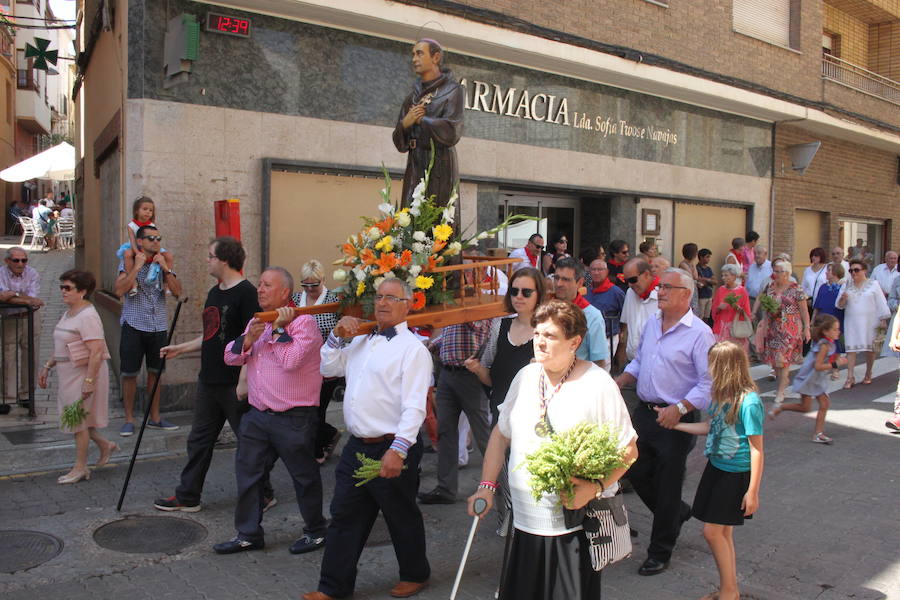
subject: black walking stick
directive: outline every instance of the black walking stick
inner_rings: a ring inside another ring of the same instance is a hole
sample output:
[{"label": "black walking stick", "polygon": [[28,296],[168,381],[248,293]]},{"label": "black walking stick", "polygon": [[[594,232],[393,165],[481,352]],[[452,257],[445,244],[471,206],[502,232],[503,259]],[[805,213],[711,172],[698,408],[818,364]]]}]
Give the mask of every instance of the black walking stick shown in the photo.
[{"label": "black walking stick", "polygon": [[[164,368],[166,359],[162,356],[162,361],[160,367],[160,371],[157,376],[146,404],[146,408],[138,434],[124,483],[117,504],[116,510],[120,512],[125,497],[141,442],[149,417],[153,400],[158,389]],[[175,329],[182,304],[187,301],[187,297],[179,299],[176,306],[171,325],[166,338],[166,346],[170,345]]]}]

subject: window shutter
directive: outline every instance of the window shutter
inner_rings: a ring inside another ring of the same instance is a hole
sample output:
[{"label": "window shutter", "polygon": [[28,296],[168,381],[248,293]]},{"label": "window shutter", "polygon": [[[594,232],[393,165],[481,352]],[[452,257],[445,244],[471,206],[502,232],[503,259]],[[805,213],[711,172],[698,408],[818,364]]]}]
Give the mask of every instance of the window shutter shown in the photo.
[{"label": "window shutter", "polygon": [[733,30],[775,44],[790,48],[790,0],[733,0]]}]

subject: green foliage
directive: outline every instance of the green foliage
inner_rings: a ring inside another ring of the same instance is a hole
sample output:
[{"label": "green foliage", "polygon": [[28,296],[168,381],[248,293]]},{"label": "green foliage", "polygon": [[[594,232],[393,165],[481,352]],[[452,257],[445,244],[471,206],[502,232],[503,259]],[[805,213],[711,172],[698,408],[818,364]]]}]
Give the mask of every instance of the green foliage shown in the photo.
[{"label": "green foliage", "polygon": [[69,405],[64,408],[60,417],[60,422],[62,426],[68,429],[74,429],[83,423],[89,414],[89,412],[84,409],[84,403],[83,405],[84,396],[75,402]]},{"label": "green foliage", "polygon": [[[353,478],[361,480],[354,486],[359,487],[379,477],[381,469],[381,461],[370,458],[361,453],[355,455],[362,465],[354,471]],[[403,464],[402,470],[407,470],[407,465]]]}]

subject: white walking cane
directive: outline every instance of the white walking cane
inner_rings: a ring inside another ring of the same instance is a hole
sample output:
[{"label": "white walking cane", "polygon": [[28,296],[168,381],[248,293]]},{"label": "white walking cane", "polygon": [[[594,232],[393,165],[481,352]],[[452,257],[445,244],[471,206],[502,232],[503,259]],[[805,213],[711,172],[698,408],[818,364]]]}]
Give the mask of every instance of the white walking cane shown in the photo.
[{"label": "white walking cane", "polygon": [[476,514],[473,518],[473,522],[471,527],[458,571],[454,583],[451,593],[450,600],[455,600],[458,589],[468,556],[481,515],[487,509],[487,502],[482,498],[476,498],[473,504],[473,509]]}]

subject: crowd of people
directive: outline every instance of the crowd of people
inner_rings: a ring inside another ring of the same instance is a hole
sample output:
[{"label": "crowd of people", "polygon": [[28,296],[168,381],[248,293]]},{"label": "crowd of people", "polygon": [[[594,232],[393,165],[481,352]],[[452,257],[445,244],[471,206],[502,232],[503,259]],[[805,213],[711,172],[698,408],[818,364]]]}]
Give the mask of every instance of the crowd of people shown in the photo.
[{"label": "crowd of people", "polygon": [[[120,360],[126,418],[119,435],[133,435],[137,373],[145,367],[149,392],[167,360],[199,351],[200,364],[186,461],[174,493],[153,501],[159,511],[198,512],[214,445],[226,421],[236,433],[234,537],[212,547],[220,555],[264,548],[263,514],[277,502],[268,475],[279,458],[291,477],[305,529],[289,550],[296,554],[325,549],[318,584],[303,600],[328,600],[353,594],[357,564],[377,514],[384,514],[400,568],[391,596],[410,597],[427,585],[431,575],[420,504],[452,504],[457,502],[459,455],[466,441],[459,424],[465,422],[483,459],[481,482],[468,500],[470,515],[478,498],[503,514],[508,556],[499,579],[499,598],[600,598],[600,570],[594,567],[583,527],[566,512],[619,498],[624,477],[653,515],[647,553],[637,572],[648,577],[667,570],[684,522],[699,518],[720,573],[720,589],[704,598],[739,599],[732,530],[757,510],[764,460],[762,436],[765,417],[818,406],[813,442],[831,443],[824,430],[828,405],[827,380],[847,363],[846,388],[855,385],[853,368],[860,352],[868,366],[862,384],[871,382],[880,328],[900,303],[897,255],[890,251],[869,279],[866,259],[852,256],[847,268],[817,247],[810,254],[810,267],[797,282],[788,255],[770,261],[755,232],[735,240],[717,275],[708,249],[685,243],[678,268],[646,241],[636,256],[622,239],[572,258],[566,235],[554,235],[551,252],[537,233],[511,255],[522,259],[506,283],[504,306],[510,316],[425,331],[407,325],[413,292],[402,279],[384,279],[375,293],[373,334],[358,335],[362,320],[333,313],[299,315],[293,310],[338,300],[325,286],[322,263],[311,259],[300,267],[300,291],[286,267],[270,266],[253,285],[242,274],[246,253],[238,239],[218,237],[208,245],[207,272],[216,282],[207,292],[200,337],[167,347],[166,296],[182,294],[173,254],[164,250],[149,197],[136,200],[114,290],[122,299]],[[100,320],[89,299],[97,283],[89,272],[70,270],[61,276],[60,290],[67,309],[54,332],[55,351],[38,376],[42,388],[56,369],[60,411],[81,401],[88,417],[66,430],[76,438],[76,464],[58,482],[68,485],[90,477],[88,442],[95,441],[102,466],[119,446],[98,433],[108,425],[108,354]],[[553,432],[562,432],[584,422],[611,427],[627,465],[598,480],[573,479],[573,492],[533,498],[525,469],[514,469]],[[321,469],[341,441],[341,431],[325,422],[325,411],[337,386],[343,386],[343,414],[347,437],[337,462],[329,522],[324,517]],[[692,504],[681,499],[687,459],[698,435],[705,435],[708,462]],[[26,278],[27,253],[14,247],[0,276],[0,299],[28,303],[35,297],[3,283],[5,277]],[[778,383],[773,406],[767,411],[750,374],[751,358],[771,365]],[[437,487],[419,492],[419,465],[425,451],[437,451]],[[378,477],[360,486],[355,476],[361,457],[377,464]],[[151,398],[149,427],[175,429],[159,412],[159,397]],[[900,318],[894,318],[886,344],[900,352]],[[800,401],[784,402],[792,365],[802,364],[792,382]],[[900,391],[889,427],[900,432]],[[271,312],[270,320],[253,317],[259,311]]]},{"label": "crowd of people", "polygon": [[75,219],[75,213],[71,205],[71,197],[64,193],[60,193],[58,198],[54,199],[53,191],[48,191],[43,199],[35,200],[30,203],[23,200],[11,201],[7,211],[7,216],[11,227],[10,232],[14,233],[21,232],[21,225],[18,217],[24,217],[32,219],[34,226],[40,229],[43,234],[45,251],[58,248],[56,232],[56,226],[60,219]]}]

